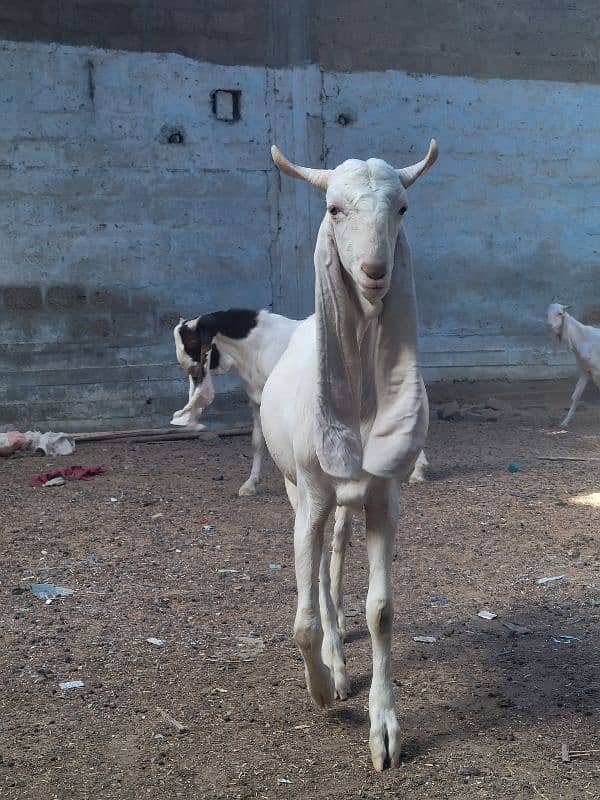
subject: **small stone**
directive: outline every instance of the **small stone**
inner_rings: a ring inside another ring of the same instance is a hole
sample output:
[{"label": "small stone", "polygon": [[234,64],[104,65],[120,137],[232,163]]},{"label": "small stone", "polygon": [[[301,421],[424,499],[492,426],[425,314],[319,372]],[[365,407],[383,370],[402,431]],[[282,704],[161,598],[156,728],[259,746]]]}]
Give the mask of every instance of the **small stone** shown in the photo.
[{"label": "small stone", "polygon": [[455,400],[441,406],[438,413],[440,419],[448,421],[457,421],[461,419],[463,415],[458,402]]}]

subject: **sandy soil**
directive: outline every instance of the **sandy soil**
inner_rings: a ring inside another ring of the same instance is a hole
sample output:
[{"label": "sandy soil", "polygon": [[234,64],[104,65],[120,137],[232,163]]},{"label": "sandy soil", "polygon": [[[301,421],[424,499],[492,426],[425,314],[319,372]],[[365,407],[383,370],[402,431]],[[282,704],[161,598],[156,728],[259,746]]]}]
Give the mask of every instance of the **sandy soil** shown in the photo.
[{"label": "sandy soil", "polygon": [[[290,636],[295,602],[290,511],[278,473],[270,463],[259,496],[240,499],[235,492],[249,472],[249,437],[224,439],[212,445],[194,442],[81,445],[74,456],[60,460],[33,456],[1,460],[3,521],[0,548],[3,644],[0,654],[0,796],[5,800],[95,800],[279,798],[512,798],[581,799],[600,796],[600,752],[565,764],[560,757],[562,742],[572,749],[599,749],[600,649],[598,642],[600,611],[599,507],[573,504],[572,498],[600,491],[600,462],[537,460],[539,454],[568,454],[600,458],[599,410],[580,411],[569,434],[554,435],[547,412],[485,424],[440,422],[432,424],[429,450],[433,470],[428,484],[404,489],[394,571],[396,606],[393,665],[404,745],[402,768],[376,775],[371,770],[367,740],[370,644],[364,616],[367,570],[362,523],[357,522],[347,570],[348,660],[353,696],[325,714],[312,705],[306,692],[299,654]],[[105,476],[48,490],[28,488],[28,475],[75,463],[105,466]],[[47,581],[75,589],[75,594],[47,605],[32,596],[29,584]],[[84,689],[60,690],[59,681],[83,680]],[[188,729],[179,734],[158,709],[171,715]],[[564,574],[564,579],[538,587],[537,578]],[[416,644],[415,635],[434,635],[436,644]],[[505,622],[529,628],[527,635],[510,632]],[[487,622],[476,615],[481,608],[499,616]],[[563,633],[575,637],[570,644],[551,641]],[[148,636],[165,640],[162,647],[147,643]],[[506,470],[510,461],[520,464],[515,475]]]}]

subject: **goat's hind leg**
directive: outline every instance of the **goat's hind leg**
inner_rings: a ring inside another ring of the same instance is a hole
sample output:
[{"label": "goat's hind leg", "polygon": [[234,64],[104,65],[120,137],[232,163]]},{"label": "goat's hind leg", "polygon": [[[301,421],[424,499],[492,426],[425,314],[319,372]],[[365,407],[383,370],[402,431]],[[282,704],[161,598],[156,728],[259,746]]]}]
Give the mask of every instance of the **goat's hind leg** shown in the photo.
[{"label": "goat's hind leg", "polygon": [[330,573],[331,579],[331,595],[336,616],[340,636],[343,640],[345,633],[345,620],[343,590],[343,573],[346,554],[351,537],[353,513],[350,508],[343,506],[337,506],[335,511],[334,530],[333,534]]},{"label": "goat's hind leg", "polygon": [[423,449],[421,451],[416,461],[408,482],[412,485],[426,481],[426,474],[429,466],[429,462]]},{"label": "goat's hind leg", "polygon": [[256,494],[257,490],[257,484],[259,483],[265,446],[260,416],[260,409],[259,405],[253,402],[252,407],[253,420],[252,441],[253,461],[250,475],[246,481],[240,488],[238,492],[239,496],[251,496]]},{"label": "goat's hind leg", "polygon": [[294,627],[294,638],[300,649],[304,660],[307,687],[311,696],[317,705],[323,708],[330,706],[334,700],[334,684],[331,670],[323,661],[322,655],[323,639],[323,630],[320,610],[318,581],[325,528],[333,503],[333,499],[312,488],[308,488],[305,481],[298,480],[298,506],[296,512],[294,534],[294,547],[297,588],[297,610]]},{"label": "goat's hind leg", "polygon": [[378,772],[389,766],[397,766],[400,758],[400,729],[395,710],[394,690],[391,673],[391,643],[393,616],[393,606],[391,582],[391,571],[394,543],[398,514],[397,488],[394,481],[380,479],[373,482],[365,507],[366,515],[367,546],[370,572],[366,609],[368,626],[371,634],[373,655],[373,676],[369,696],[369,712],[371,725],[369,741],[373,766]]},{"label": "goat's hind leg", "polygon": [[346,661],[344,655],[342,637],[338,625],[332,592],[330,571],[329,550],[325,545],[322,550],[319,577],[319,600],[323,633],[322,656],[324,662],[330,669],[333,676],[336,696],[343,701],[347,698],[349,691],[349,684],[346,669]]},{"label": "goat's hind leg", "polygon": [[585,389],[589,379],[589,375],[586,373],[581,373],[571,398],[571,405],[567,414],[563,421],[560,423],[560,427],[564,428],[568,427],[577,405]]}]

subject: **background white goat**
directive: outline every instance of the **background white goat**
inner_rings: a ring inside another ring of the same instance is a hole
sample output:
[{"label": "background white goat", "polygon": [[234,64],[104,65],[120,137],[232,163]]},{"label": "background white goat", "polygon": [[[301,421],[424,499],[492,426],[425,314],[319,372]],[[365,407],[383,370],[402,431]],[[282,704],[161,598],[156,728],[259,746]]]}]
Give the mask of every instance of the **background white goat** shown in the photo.
[{"label": "background white goat", "polygon": [[565,345],[574,353],[579,369],[579,378],[572,395],[570,408],[564,420],[560,423],[561,427],[568,427],[577,405],[591,376],[596,386],[600,387],[600,329],[582,323],[567,313],[568,306],[554,303],[549,305],[547,315],[547,324],[550,331],[557,341]]},{"label": "background white goat", "polygon": [[[199,419],[204,410],[214,399],[212,376],[224,373],[233,368],[239,374],[251,405],[253,420],[252,443],[253,458],[250,476],[238,491],[240,496],[255,495],[260,480],[264,449],[259,410],[263,387],[268,376],[287,347],[292,334],[301,322],[263,310],[229,309],[208,314],[189,320],[183,320],[173,329],[178,361],[189,376],[189,399],[185,407],[174,413],[171,424],[199,428]],[[410,477],[411,483],[424,481],[428,462],[422,451]]]},{"label": "background white goat", "polygon": [[400,741],[391,671],[391,638],[393,614],[391,568],[398,515],[397,479],[408,476],[424,444],[428,425],[427,397],[417,364],[417,333],[416,304],[410,253],[401,223],[408,204],[406,190],[437,158],[437,148],[433,139],[425,160],[398,171],[380,159],[348,160],[333,170],[310,169],[292,164],[273,146],[274,161],[285,174],[308,181],[326,192],[327,210],[320,227],[315,252],[316,286],[316,314],[300,325],[266,383],[261,404],[261,418],[267,446],[283,474],[295,515],[294,543],[298,601],[293,635],[303,655],[308,691],[321,708],[347,696],[348,686],[342,642],[330,588],[327,548],[323,547],[325,523],[336,504],[344,511],[365,509],[367,546],[370,568],[366,612],[373,648],[373,677],[369,697],[371,758],[376,771],[399,763]]}]

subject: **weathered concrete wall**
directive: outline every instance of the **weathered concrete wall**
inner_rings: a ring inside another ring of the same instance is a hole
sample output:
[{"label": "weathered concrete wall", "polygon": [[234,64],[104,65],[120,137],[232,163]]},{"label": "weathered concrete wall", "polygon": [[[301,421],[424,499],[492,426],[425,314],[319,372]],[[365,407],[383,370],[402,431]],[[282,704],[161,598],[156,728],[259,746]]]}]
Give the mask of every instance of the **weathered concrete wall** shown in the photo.
[{"label": "weathered concrete wall", "polygon": [[[467,78],[413,76],[396,72],[325,75],[324,125],[328,164],[336,164],[350,153],[364,158],[375,152],[393,164],[402,165],[420,159],[432,134],[440,141],[441,157],[433,169],[408,192],[411,200],[406,224],[414,255],[421,324],[421,358],[428,380],[474,378],[542,378],[557,375],[556,366],[573,364],[572,357],[551,349],[545,329],[545,310],[550,301],[573,303],[577,312],[600,323],[597,306],[600,295],[599,247],[600,175],[596,167],[600,158],[600,90],[594,86],[532,81],[479,81]],[[352,122],[343,126],[336,122],[341,115]]]},{"label": "weathered concrete wall", "polygon": [[252,0],[152,0],[22,0],[18,3],[0,3],[0,38],[22,41],[40,41],[137,51],[176,52],[198,60],[233,65],[285,67],[316,63],[331,71],[368,71],[389,69],[448,75],[600,82],[600,8],[595,0],[468,0],[394,0]]},{"label": "weathered concrete wall", "polygon": [[[315,198],[306,186],[290,182],[280,194],[279,177],[272,167],[267,144],[273,135],[309,161],[313,159],[310,108],[319,104],[320,73],[314,68],[280,75],[254,68],[234,68],[203,64],[175,55],[134,54],[78,48],[6,43],[0,47],[0,175],[0,368],[6,377],[0,388],[0,422],[81,428],[139,420],[164,422],[186,390],[181,371],[173,361],[172,327],[179,318],[227,306],[277,307],[290,315],[308,314],[312,310],[310,210]],[[211,92],[223,88],[241,91],[241,119],[234,124],[217,120],[212,111]],[[320,117],[317,110],[316,153],[322,151]],[[173,131],[181,133],[184,143],[167,143]],[[290,107],[303,108],[301,118],[294,120]],[[290,220],[278,230],[280,213]],[[235,384],[225,377],[224,389]]]},{"label": "weathered concrete wall", "polygon": [[[478,378],[545,378],[572,372],[570,356],[552,351],[542,326],[545,307],[552,299],[575,303],[576,312],[597,314],[599,102],[597,46],[600,14],[592,4],[486,2],[465,4],[444,0],[391,4],[284,2],[193,4],[124,0],[116,3],[60,2],[0,6],[0,35],[16,40],[0,44],[0,343],[0,423],[69,428],[164,423],[187,389],[173,358],[171,327],[176,319],[218,307],[261,305],[294,316],[306,316],[313,307],[312,253],[324,199],[307,185],[280,177],[271,165],[268,147],[273,140],[298,162],[330,166],[349,156],[379,155],[399,165],[420,158],[431,135],[438,137],[443,155],[433,171],[412,189],[408,226],[415,260],[421,313],[422,359],[428,380]],[[216,88],[241,91],[241,119],[231,124],[215,118],[210,95]],[[167,143],[172,133],[181,133],[183,143]],[[226,376],[222,389],[237,385]]]}]

